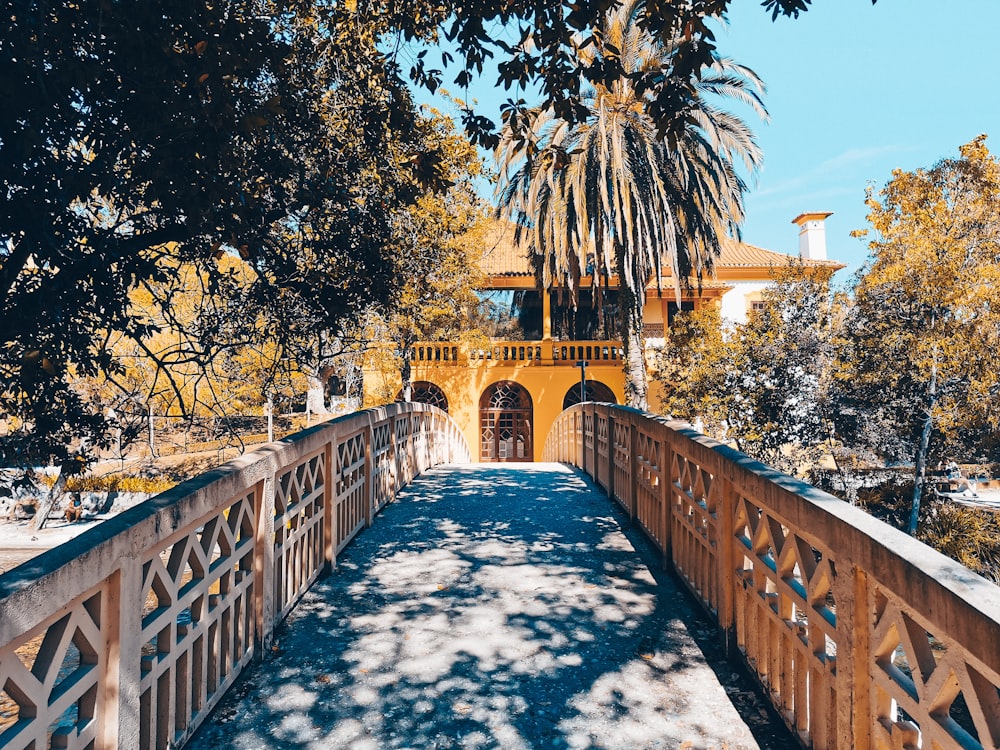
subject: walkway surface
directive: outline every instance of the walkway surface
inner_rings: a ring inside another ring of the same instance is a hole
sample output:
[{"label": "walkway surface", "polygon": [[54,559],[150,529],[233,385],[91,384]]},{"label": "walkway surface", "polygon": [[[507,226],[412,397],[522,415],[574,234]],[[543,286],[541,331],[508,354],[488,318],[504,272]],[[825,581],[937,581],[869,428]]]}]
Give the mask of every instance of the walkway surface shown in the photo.
[{"label": "walkway surface", "polygon": [[651,748],[792,748],[784,731],[769,724],[762,705],[736,670],[711,653],[717,638],[672,577],[660,572],[652,550],[609,500],[578,473],[559,464],[442,467],[423,474],[348,547],[333,574],[313,587],[279,631],[272,655],[249,671],[187,746],[195,748]]}]

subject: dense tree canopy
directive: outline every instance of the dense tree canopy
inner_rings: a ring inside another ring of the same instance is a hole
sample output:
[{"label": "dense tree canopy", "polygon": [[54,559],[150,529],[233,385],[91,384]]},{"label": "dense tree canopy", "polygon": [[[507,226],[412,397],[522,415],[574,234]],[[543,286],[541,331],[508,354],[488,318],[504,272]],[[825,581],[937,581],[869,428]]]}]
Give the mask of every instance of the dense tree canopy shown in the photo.
[{"label": "dense tree canopy", "polygon": [[[440,159],[415,124],[406,78],[433,89],[442,79],[425,55],[406,71],[398,67],[397,50],[412,39],[431,45],[444,35],[457,51],[460,86],[495,54],[504,85],[538,84],[557,115],[572,120],[579,111],[581,85],[627,77],[642,92],[660,133],[676,133],[687,120],[699,75],[715,52],[708,18],[724,13],[732,0],[649,0],[641,18],[652,34],[679,42],[678,52],[662,68],[626,72],[597,29],[610,1],[538,3],[516,0],[446,3],[349,0],[345,3],[251,0],[209,4],[195,0],[145,0],[128,4],[42,0],[29,4],[10,0],[2,5],[8,29],[0,39],[0,95],[6,108],[0,126],[0,172],[6,193],[0,212],[0,411],[12,431],[1,447],[6,460],[20,462],[52,454],[65,457],[74,437],[101,435],[104,420],[82,392],[69,387],[69,376],[116,370],[116,360],[105,342],[111,330],[139,340],[152,335],[158,323],[133,310],[128,295],[141,284],[169,291],[175,270],[191,263],[207,271],[212,294],[226,290],[214,262],[223,253],[238,253],[253,270],[253,281],[238,296],[268,318],[275,333],[300,332],[303,320],[332,331],[347,312],[391,294],[395,277],[387,257],[394,212],[440,180]],[[469,110],[465,124],[482,143],[494,139],[492,124]],[[771,14],[797,15],[809,0],[765,0]],[[514,100],[505,115],[515,128],[523,108]],[[498,28],[516,31],[514,43],[493,37]]]},{"label": "dense tree canopy", "polygon": [[[406,37],[436,38],[439,33],[457,46],[460,64],[454,83],[464,87],[487,58],[496,58],[500,79],[498,83],[517,92],[531,84],[539,86],[544,97],[543,108],[552,110],[557,118],[570,122],[588,117],[582,97],[589,86],[609,86],[626,78],[646,102],[645,109],[661,135],[677,135],[685,128],[691,113],[699,108],[697,82],[718,55],[711,21],[724,17],[733,0],[645,0],[641,3],[639,23],[650,37],[675,46],[677,51],[660,65],[638,70],[629,67],[615,44],[600,32],[605,13],[620,5],[612,0],[569,0],[541,3],[524,0],[479,0],[470,3],[392,2],[388,0],[357,1],[358,8],[381,18],[387,29],[394,29]],[[775,19],[781,16],[799,17],[813,0],[762,0],[761,7]],[[504,113],[505,122],[530,140],[530,122],[525,120],[524,102],[512,97]],[[418,60],[412,72],[417,79],[437,86],[452,55],[442,54],[442,68],[433,68],[427,57]],[[483,145],[493,146],[496,142],[491,123],[470,110],[465,121]],[[502,31],[516,31],[511,41]]]},{"label": "dense tree canopy", "polygon": [[707,433],[732,442],[748,455],[792,474],[814,463],[829,437],[828,418],[829,381],[838,306],[829,289],[830,269],[793,264],[774,270],[773,285],[762,292],[762,308],[751,312],[746,322],[724,326],[714,307],[677,315],[660,352],[657,376],[662,388],[665,413],[700,423]]},{"label": "dense tree canopy", "polygon": [[142,340],[162,326],[131,305],[129,294],[140,285],[166,293],[159,307],[169,309],[177,271],[189,262],[206,269],[211,294],[229,291],[217,261],[225,252],[239,253],[254,271],[250,288],[239,288],[243,306],[257,304],[275,317],[304,308],[329,326],[350,309],[388,295],[395,280],[385,262],[392,212],[436,178],[433,150],[423,145],[406,88],[375,48],[376,37],[353,15],[324,21],[292,7],[282,10],[253,0],[215,5],[172,1],[129,4],[13,3],[5,10],[12,26],[0,41],[0,95],[7,104],[0,130],[0,172],[7,192],[0,213],[1,412],[15,418],[15,435],[5,442],[7,460],[26,460],[62,451],[74,435],[100,432],[102,418],[66,385],[70,369],[83,376],[119,366],[105,343],[109,330]]}]

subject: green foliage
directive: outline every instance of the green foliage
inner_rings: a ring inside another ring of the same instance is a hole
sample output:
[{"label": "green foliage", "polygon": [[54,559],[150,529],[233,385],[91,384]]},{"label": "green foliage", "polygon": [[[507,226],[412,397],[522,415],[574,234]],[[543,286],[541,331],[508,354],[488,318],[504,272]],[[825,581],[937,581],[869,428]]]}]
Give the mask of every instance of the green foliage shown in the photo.
[{"label": "green foliage", "polygon": [[666,395],[664,405],[666,412],[692,421],[699,420],[709,434],[734,442],[740,450],[770,465],[795,474],[816,460],[829,436],[825,417],[827,384],[836,306],[829,292],[829,269],[809,268],[800,263],[774,271],[774,284],[763,292],[764,309],[752,313],[746,322],[724,330],[715,309],[678,314],[668,334],[665,348],[660,352],[657,377]]},{"label": "green foliage", "polygon": [[[346,347],[341,323],[364,306],[388,300],[401,280],[389,259],[398,207],[412,204],[426,187],[445,184],[433,143],[418,126],[404,78],[434,89],[443,78],[422,53],[407,72],[400,69],[397,55],[408,40],[434,44],[442,33],[458,51],[460,88],[496,54],[501,84],[519,89],[538,83],[555,115],[571,123],[579,113],[583,80],[608,86],[628,72],[658,134],[680,133],[697,113],[698,81],[716,55],[708,20],[725,14],[730,0],[644,3],[638,17],[651,38],[675,40],[676,51],[662,66],[627,72],[617,51],[599,32],[610,2],[536,4],[522,0],[472,3],[308,2],[152,0],[126,4],[44,1],[4,3],[7,32],[0,41],[0,94],[6,109],[0,128],[0,171],[7,189],[0,216],[0,410],[6,429],[0,452],[6,463],[29,464],[54,456],[69,469],[94,446],[106,443],[105,404],[94,403],[95,391],[72,384],[101,373],[123,378],[112,333],[143,343],[184,316],[143,317],[132,308],[131,293],[145,284],[162,292],[161,309],[169,314],[180,268],[190,264],[203,270],[215,312],[193,330],[184,366],[205,366],[220,354],[215,343],[231,336],[248,343],[261,331],[281,352],[320,371]],[[252,281],[235,285],[213,263],[225,253],[239,254],[253,270]],[[478,143],[495,143],[494,125],[467,108],[463,121]],[[798,15],[804,0],[767,0],[772,14]],[[524,103],[509,101],[504,118],[514,131],[524,119]],[[500,26],[519,37],[512,43],[492,34]],[[440,52],[444,67],[453,53]]]},{"label": "green foliage", "polygon": [[[377,46],[379,33],[364,17],[327,6],[279,6],[252,0],[210,6],[193,0],[129,4],[52,2],[7,4],[9,30],[0,43],[0,95],[7,104],[0,130],[0,169],[7,191],[0,213],[0,410],[9,428],[0,450],[6,463],[31,464],[54,456],[68,467],[77,465],[73,455],[105,443],[104,404],[87,401],[94,395],[72,385],[74,379],[124,374],[115,339],[126,337],[142,349],[158,332],[179,330],[185,345],[174,351],[187,369],[206,368],[236,342],[252,343],[263,322],[280,349],[292,349],[317,328],[334,330],[351,310],[389,297],[398,281],[388,260],[394,212],[442,180],[433,167],[435,149],[413,125],[415,112],[402,78]],[[203,293],[194,316],[176,307],[177,298],[190,288],[188,269],[197,268]],[[249,273],[236,278],[219,260],[239,254]],[[141,288],[152,297],[147,311],[135,306],[133,293]]]},{"label": "green foliage", "polygon": [[[992,581],[1000,584],[1000,515],[991,510],[968,507],[950,501],[932,500],[922,507],[920,522],[915,536],[921,541]],[[900,530],[907,530],[910,520],[912,496],[914,485],[912,479],[902,482],[888,482],[861,490],[858,495],[858,505],[872,515]]]},{"label": "green foliage", "polygon": [[680,311],[667,330],[663,347],[657,351],[655,377],[661,388],[661,401],[664,412],[678,418],[700,423],[707,434],[722,436],[726,434],[729,405],[729,394],[720,375],[726,371],[731,352],[723,321],[717,307],[710,305],[691,311]]},{"label": "green foliage", "polygon": [[[377,1],[363,4],[369,17],[378,17],[384,28],[397,30],[403,37],[435,41],[441,33],[457,48],[460,65],[453,82],[463,90],[488,58],[497,60],[498,84],[515,93],[503,109],[504,124],[528,145],[532,142],[532,117],[519,93],[536,86],[545,98],[541,108],[552,111],[556,118],[571,123],[589,118],[585,95],[586,88],[608,88],[628,77],[642,100],[642,106],[661,141],[679,139],[701,106],[697,89],[700,77],[718,55],[711,20],[724,18],[732,0],[648,0],[638,5],[637,23],[651,39],[674,40],[675,52],[660,65],[633,70],[619,43],[602,32],[605,14],[617,6],[609,0],[566,0],[549,4],[523,0],[481,0],[459,3],[410,2],[403,4]],[[442,83],[452,53],[440,52],[441,68],[435,67],[428,55],[416,59],[410,74],[415,81],[433,90]],[[491,147],[497,145],[492,122],[468,108],[462,120],[477,143]],[[773,17],[798,15],[806,10],[811,0],[765,0],[761,4]]]},{"label": "green foliage", "polygon": [[966,507],[945,501],[932,503],[922,516],[917,538],[994,582],[1000,584],[1000,516],[990,510]]},{"label": "green foliage", "polygon": [[[108,475],[104,476],[80,476],[67,479],[65,492],[120,492],[155,494],[171,489],[176,483],[170,479],[155,477],[140,477],[124,475]],[[51,478],[53,484],[55,478]]]},{"label": "green foliage", "polygon": [[420,196],[414,204],[398,211],[393,218],[394,251],[390,262],[399,282],[387,305],[376,308],[363,325],[363,335],[371,341],[390,341],[396,345],[393,357],[386,357],[384,351],[369,357],[371,366],[380,357],[379,366],[386,367],[390,358],[402,377],[404,396],[409,397],[410,359],[414,343],[420,341],[459,340],[469,335],[480,318],[482,303],[476,291],[481,284],[480,258],[485,207],[476,190],[475,181],[483,172],[481,159],[469,140],[457,132],[451,119],[432,109],[417,122],[427,141],[433,144],[438,157],[434,168],[448,189]]}]

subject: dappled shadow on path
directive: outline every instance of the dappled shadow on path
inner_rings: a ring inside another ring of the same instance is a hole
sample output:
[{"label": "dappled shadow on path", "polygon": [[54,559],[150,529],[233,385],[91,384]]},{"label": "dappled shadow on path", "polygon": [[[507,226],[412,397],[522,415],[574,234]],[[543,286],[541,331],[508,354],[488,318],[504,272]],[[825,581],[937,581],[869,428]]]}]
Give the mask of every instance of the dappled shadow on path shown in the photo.
[{"label": "dappled shadow on path", "polygon": [[758,746],[683,624],[692,617],[691,604],[670,577],[655,573],[651,551],[623,528],[624,518],[578,474],[559,465],[527,464],[512,466],[444,467],[423,474],[344,553],[335,572],[313,588],[279,632],[273,655],[250,671],[193,739],[189,747],[515,748],[590,747],[613,748],[749,748]]}]

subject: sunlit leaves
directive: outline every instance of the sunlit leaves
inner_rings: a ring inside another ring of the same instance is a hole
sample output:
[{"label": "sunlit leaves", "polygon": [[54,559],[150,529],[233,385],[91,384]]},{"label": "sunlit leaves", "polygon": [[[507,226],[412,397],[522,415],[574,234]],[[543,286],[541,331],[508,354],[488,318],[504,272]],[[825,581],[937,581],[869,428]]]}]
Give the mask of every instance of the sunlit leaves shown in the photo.
[{"label": "sunlit leaves", "polygon": [[1000,325],[1000,166],[987,149],[983,135],[962,147],[960,159],[946,159],[931,168],[909,172],[897,170],[881,192],[868,191],[871,257],[859,276],[854,303],[842,345],[837,378],[843,401],[839,429],[850,442],[869,443],[888,459],[914,461],[919,481],[931,451],[940,457],[945,450],[978,451],[977,440],[985,426],[995,430],[1000,420],[995,404],[1000,386],[1000,367],[989,353],[997,347]]}]

